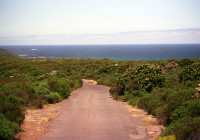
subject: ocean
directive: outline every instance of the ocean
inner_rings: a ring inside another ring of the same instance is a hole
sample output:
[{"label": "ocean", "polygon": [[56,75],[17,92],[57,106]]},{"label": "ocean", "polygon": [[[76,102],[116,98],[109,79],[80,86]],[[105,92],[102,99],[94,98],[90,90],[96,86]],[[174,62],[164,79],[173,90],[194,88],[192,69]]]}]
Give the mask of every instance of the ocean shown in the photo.
[{"label": "ocean", "polygon": [[196,58],[200,57],[200,44],[150,44],[146,45],[142,44],[137,45],[135,44],[133,45],[19,45],[5,46],[1,45],[0,48],[9,50],[17,54],[26,58],[91,58],[100,59],[107,58],[111,60],[165,60],[171,58],[175,59],[192,58]]}]

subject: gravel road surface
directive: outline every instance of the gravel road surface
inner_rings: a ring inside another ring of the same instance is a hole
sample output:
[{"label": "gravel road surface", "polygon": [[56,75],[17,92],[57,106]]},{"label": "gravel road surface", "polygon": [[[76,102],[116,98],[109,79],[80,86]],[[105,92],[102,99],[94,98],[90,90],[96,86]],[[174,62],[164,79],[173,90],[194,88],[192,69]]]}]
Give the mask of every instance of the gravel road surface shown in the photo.
[{"label": "gravel road surface", "polygon": [[49,131],[44,135],[38,138],[41,140],[130,140],[144,140],[148,139],[145,131],[146,127],[141,125],[141,121],[142,121],[140,117],[132,117],[130,112],[125,105],[118,101],[112,99],[109,92],[109,88],[104,86],[91,84],[84,82],[82,87],[73,92],[69,98],[69,99],[65,100],[64,106],[62,108],[59,115],[49,125]]}]

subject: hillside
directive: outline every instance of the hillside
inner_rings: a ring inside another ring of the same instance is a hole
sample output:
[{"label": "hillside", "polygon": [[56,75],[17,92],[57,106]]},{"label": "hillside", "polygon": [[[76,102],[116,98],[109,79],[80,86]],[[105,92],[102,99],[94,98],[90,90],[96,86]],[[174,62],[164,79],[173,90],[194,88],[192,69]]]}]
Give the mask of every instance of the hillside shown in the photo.
[{"label": "hillside", "polygon": [[0,49],[0,59],[16,59],[17,57],[17,59],[21,58],[21,57],[13,53],[8,50],[2,49]]}]

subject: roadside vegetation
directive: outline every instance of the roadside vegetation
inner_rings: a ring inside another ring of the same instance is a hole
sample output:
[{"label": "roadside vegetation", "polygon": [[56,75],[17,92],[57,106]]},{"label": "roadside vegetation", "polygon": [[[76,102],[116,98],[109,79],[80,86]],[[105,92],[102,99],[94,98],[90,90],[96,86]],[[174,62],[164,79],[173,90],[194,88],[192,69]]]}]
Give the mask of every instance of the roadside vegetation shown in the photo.
[{"label": "roadside vegetation", "polygon": [[[199,136],[200,130],[200,68],[200,59],[185,59],[177,60],[173,59],[158,61],[160,60],[150,61],[131,61],[133,60],[121,61],[111,60],[104,58],[106,59],[11,59],[1,59],[0,62],[0,139],[13,139],[14,134],[20,131],[19,127],[25,117],[24,112],[26,108],[43,108],[44,105],[50,103],[56,103],[61,101],[69,96],[71,92],[82,85],[81,79],[89,79],[96,80],[100,84],[105,85],[110,87],[110,92],[114,99],[122,100],[133,106],[137,106],[145,110],[160,120],[160,122],[166,126],[166,130],[160,135],[163,137],[170,137],[182,140],[192,139]],[[54,70],[58,71],[53,75],[50,73]]]}]

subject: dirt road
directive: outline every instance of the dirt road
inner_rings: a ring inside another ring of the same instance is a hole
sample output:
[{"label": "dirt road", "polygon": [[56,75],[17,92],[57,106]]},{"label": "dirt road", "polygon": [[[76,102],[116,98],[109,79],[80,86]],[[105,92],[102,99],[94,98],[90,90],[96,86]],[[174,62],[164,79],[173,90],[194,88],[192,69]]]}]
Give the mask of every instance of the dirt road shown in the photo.
[{"label": "dirt road", "polygon": [[146,127],[141,125],[141,121],[142,121],[140,117],[132,117],[131,114],[125,106],[121,103],[112,99],[109,92],[109,88],[103,86],[91,84],[84,82],[82,87],[77,90],[73,92],[69,99],[65,100],[65,106],[61,109],[60,113],[55,120],[52,121],[49,126],[49,132],[38,139],[42,140],[76,140],[127,140],[131,139],[136,140],[147,140],[147,135],[145,131]]}]

